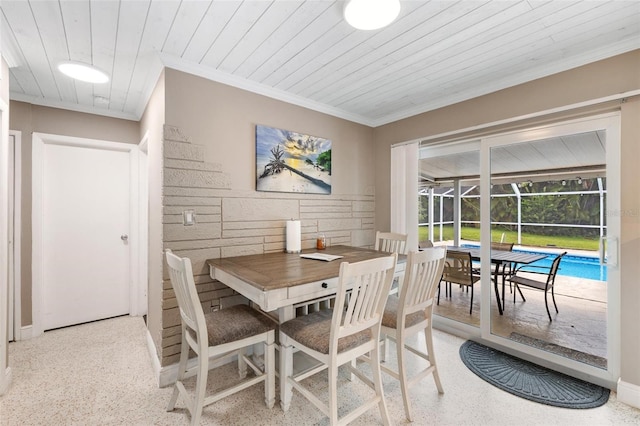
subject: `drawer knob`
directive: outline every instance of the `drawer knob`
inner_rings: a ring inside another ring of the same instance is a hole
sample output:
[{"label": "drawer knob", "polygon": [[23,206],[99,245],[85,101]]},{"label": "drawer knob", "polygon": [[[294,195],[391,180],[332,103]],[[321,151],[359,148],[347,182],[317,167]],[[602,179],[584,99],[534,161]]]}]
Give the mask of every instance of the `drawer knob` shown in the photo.
[{"label": "drawer knob", "polygon": [[328,288],[328,284],[325,282],[322,283],[322,288],[326,288],[324,289]]}]

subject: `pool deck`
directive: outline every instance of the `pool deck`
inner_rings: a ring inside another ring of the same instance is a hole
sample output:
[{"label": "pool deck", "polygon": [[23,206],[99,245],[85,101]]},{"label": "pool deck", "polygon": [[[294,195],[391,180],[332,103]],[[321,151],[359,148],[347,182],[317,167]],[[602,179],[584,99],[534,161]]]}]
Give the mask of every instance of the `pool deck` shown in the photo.
[{"label": "pool deck", "polygon": [[[515,302],[507,284],[506,290],[504,315],[499,315],[492,291],[491,320],[493,333],[508,338],[513,333],[517,333],[587,354],[607,358],[606,341],[607,289],[606,282],[558,275],[555,284],[555,295],[559,313],[555,313],[550,294],[549,301],[553,322],[549,322],[544,303],[544,293],[533,289],[522,288],[526,301],[525,303],[518,294]],[[470,293],[453,286],[451,297],[445,297],[444,291],[441,292],[440,301],[434,312],[439,315],[479,327],[480,323],[480,307],[479,286],[475,287],[473,314],[469,315]],[[536,251],[546,251],[553,253],[567,251],[573,255],[597,257],[597,253],[590,251],[515,246],[513,248]],[[451,241],[436,244],[453,245]],[[472,244],[478,242],[465,242]]]}]

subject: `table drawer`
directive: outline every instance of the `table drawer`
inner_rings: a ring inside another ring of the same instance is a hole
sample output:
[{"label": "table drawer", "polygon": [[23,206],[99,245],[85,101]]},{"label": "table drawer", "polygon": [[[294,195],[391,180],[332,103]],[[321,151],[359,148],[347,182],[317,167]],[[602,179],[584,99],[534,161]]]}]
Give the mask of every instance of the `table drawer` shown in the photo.
[{"label": "table drawer", "polygon": [[338,278],[337,277],[329,279],[314,282],[288,288],[288,298],[293,301],[302,300],[309,300],[336,292],[338,282]]}]

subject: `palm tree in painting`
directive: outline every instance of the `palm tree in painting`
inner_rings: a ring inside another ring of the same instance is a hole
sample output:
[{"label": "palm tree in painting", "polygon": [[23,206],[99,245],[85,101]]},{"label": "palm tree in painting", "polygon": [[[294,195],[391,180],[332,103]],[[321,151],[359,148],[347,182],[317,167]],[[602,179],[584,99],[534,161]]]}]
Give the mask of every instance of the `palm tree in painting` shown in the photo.
[{"label": "palm tree in painting", "polygon": [[273,157],[271,161],[266,165],[262,174],[260,178],[273,174],[280,173],[285,167],[283,159],[284,152],[278,143],[278,145],[270,150]]}]

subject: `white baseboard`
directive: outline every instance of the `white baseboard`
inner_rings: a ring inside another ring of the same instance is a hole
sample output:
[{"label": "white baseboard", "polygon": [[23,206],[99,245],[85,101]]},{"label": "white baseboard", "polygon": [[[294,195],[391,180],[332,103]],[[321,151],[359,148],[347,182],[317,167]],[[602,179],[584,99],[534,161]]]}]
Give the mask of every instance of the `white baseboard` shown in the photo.
[{"label": "white baseboard", "polygon": [[18,340],[27,340],[32,338],[33,336],[33,327],[34,326],[30,325],[28,326],[24,326],[20,328],[20,334]]},{"label": "white baseboard", "polygon": [[620,379],[619,378],[617,386],[617,400],[633,407],[640,409],[640,386],[625,382]]},{"label": "white baseboard", "polygon": [[10,367],[7,367],[4,372],[0,378],[0,396],[3,395],[8,392],[10,386],[12,381],[12,371]]},{"label": "white baseboard", "polygon": [[157,354],[156,348],[153,340],[148,329],[147,328],[146,335],[147,345],[152,364],[152,369],[153,367],[154,374],[158,380],[158,384],[160,388],[161,386],[159,381],[161,369],[160,363]]}]

